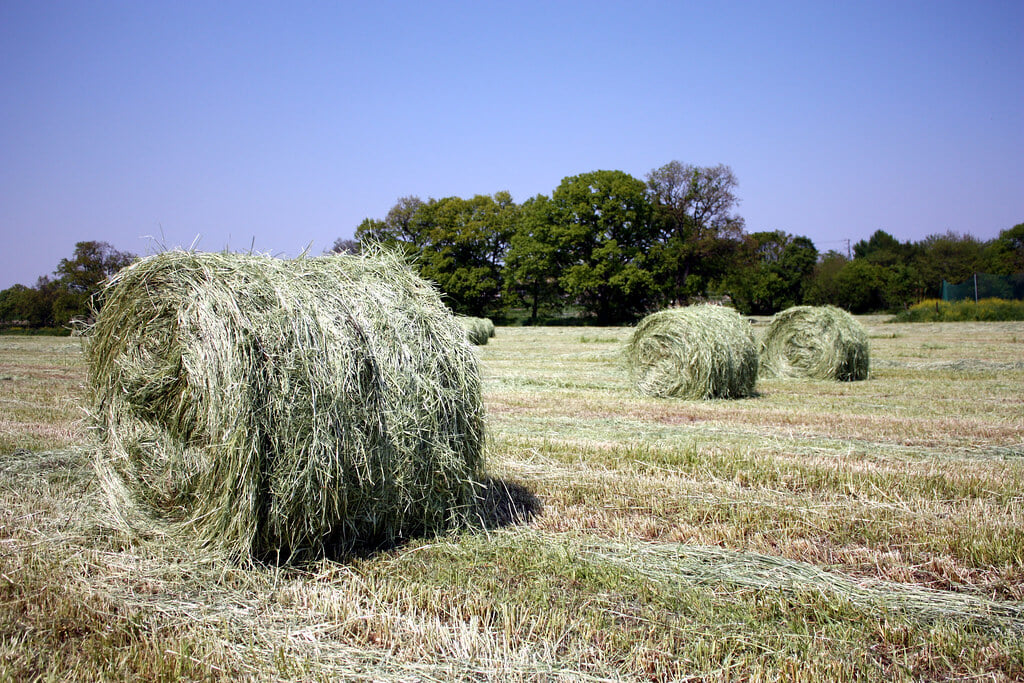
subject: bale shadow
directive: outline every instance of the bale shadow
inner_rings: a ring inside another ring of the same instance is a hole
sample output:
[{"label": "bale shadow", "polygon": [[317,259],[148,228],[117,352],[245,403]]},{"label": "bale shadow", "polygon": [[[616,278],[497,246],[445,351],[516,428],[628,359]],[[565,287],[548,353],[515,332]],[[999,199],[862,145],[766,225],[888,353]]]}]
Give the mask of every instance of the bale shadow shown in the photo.
[{"label": "bale shadow", "polygon": [[[470,514],[470,523],[486,530],[494,530],[521,524],[527,524],[543,510],[541,500],[525,486],[519,483],[486,476],[481,482],[481,487],[474,508]],[[411,531],[406,537],[364,538],[359,541],[340,542],[337,538],[327,537],[322,544],[310,548],[294,549],[283,547],[256,556],[257,561],[271,566],[282,567],[288,566],[299,567],[323,559],[344,563],[359,559],[368,559],[379,554],[399,549],[414,539],[435,537],[436,533],[421,531]]]},{"label": "bale shadow", "polygon": [[484,490],[478,502],[478,513],[481,524],[486,529],[496,529],[514,525],[528,523],[540,513],[542,506],[540,499],[531,491],[520,483],[487,477],[483,480]]}]

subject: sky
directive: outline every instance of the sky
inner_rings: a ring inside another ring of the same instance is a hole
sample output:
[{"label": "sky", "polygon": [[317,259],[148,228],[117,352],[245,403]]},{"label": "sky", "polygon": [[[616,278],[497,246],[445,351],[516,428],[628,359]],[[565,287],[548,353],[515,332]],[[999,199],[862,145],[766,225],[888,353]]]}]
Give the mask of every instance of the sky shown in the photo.
[{"label": "sky", "polygon": [[621,170],[639,178],[671,161],[732,167],[747,231],[777,230],[811,238],[820,251],[842,251],[881,228],[903,242],[952,231],[986,240],[1024,220],[1024,1],[691,2],[684,1],[350,2],[63,1],[0,0],[0,289],[51,274],[79,241],[96,240],[142,256],[170,248],[253,250],[284,256],[323,252],[367,218],[383,218],[400,197],[443,198],[509,191],[516,202],[553,191],[563,178],[596,170]]}]

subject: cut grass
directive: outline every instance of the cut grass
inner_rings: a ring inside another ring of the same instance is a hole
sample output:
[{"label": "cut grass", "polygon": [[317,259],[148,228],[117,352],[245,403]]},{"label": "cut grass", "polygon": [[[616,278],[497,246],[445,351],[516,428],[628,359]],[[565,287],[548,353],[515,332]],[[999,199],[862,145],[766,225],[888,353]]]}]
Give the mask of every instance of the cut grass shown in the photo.
[{"label": "cut grass", "polygon": [[[737,680],[1016,680],[1024,677],[1024,536],[1024,399],[1024,327],[1015,323],[886,325],[871,319],[873,378],[856,383],[764,381],[757,398],[734,401],[686,401],[637,398],[620,370],[617,343],[587,343],[576,328],[504,328],[480,353],[489,419],[491,474],[535,491],[544,507],[529,526],[416,541],[385,553],[288,569],[261,565],[231,569],[174,546],[139,545],[104,518],[86,453],[72,447],[84,440],[75,409],[83,370],[74,352],[45,339],[17,340],[24,348],[0,347],[0,375],[11,392],[0,397],[6,446],[0,458],[0,585],[0,679],[77,678],[337,680]],[[588,330],[588,339],[624,341],[627,329]]]}]

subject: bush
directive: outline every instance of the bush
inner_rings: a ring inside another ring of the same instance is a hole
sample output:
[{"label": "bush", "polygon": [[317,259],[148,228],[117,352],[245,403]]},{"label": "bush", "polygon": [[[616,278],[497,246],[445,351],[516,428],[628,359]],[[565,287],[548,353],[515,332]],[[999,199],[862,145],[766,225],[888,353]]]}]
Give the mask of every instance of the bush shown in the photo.
[{"label": "bush", "polygon": [[957,322],[980,321],[1024,321],[1024,301],[989,298],[975,302],[970,300],[950,302],[934,299],[927,299],[898,314],[895,318],[894,322]]}]

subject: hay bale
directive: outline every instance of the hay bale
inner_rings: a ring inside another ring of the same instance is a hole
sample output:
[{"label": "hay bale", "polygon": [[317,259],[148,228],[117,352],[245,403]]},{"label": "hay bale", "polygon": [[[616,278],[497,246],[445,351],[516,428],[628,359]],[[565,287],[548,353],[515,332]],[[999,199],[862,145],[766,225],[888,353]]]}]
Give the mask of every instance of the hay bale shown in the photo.
[{"label": "hay bale", "polygon": [[779,377],[850,381],[867,379],[869,371],[869,342],[867,333],[863,326],[847,312],[834,306],[797,306],[778,313],[773,317],[761,341],[759,352],[761,375],[765,377]]},{"label": "hay bale", "polygon": [[207,547],[218,547],[237,557],[300,556],[390,544],[403,538],[461,525],[469,519],[481,476],[484,428],[477,360],[463,332],[434,289],[391,254],[338,255],[287,261],[259,255],[171,251],[146,258],[114,275],[102,292],[104,305],[86,339],[92,418],[100,441],[96,465],[123,516],[152,530],[185,533]]},{"label": "hay bale", "polygon": [[493,323],[488,319],[469,316],[457,316],[458,321],[465,331],[468,341],[475,345],[487,345],[489,337],[493,336]]},{"label": "hay bale", "polygon": [[734,309],[705,304],[664,310],[645,317],[636,328],[625,350],[627,369],[636,388],[640,393],[653,396],[694,399],[746,397],[753,394],[757,375],[757,350],[750,326]]}]

